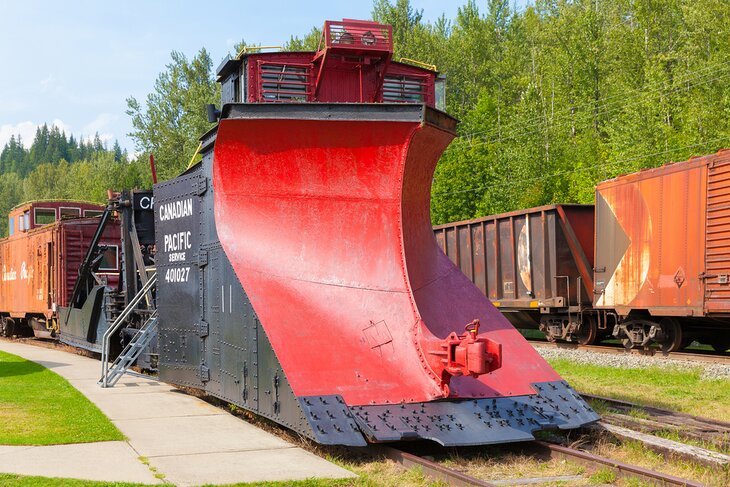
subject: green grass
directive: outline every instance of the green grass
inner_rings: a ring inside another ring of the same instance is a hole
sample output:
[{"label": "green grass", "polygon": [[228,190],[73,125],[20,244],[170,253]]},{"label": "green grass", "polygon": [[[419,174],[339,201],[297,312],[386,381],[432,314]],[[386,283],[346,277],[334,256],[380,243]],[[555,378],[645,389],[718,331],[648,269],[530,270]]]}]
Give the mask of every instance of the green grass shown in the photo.
[{"label": "green grass", "polygon": [[621,369],[604,366],[580,364],[566,359],[554,359],[549,361],[556,371],[578,391],[657,407],[730,422],[730,380],[702,380],[700,370],[680,370],[661,368],[633,369]]},{"label": "green grass", "polygon": [[31,361],[0,351],[0,445],[46,445],[118,440],[124,439],[123,435],[103,414],[97,407],[59,375]]},{"label": "green grass", "polygon": [[612,484],[617,480],[617,476],[615,472],[610,469],[606,468],[597,471],[590,476],[589,480],[591,484],[597,485]]},{"label": "green grass", "polygon": [[4,474],[0,473],[0,484],[4,487],[45,487],[49,486],[68,487],[138,487],[146,484],[141,484],[114,482],[106,482],[70,479],[15,475],[16,474]]}]

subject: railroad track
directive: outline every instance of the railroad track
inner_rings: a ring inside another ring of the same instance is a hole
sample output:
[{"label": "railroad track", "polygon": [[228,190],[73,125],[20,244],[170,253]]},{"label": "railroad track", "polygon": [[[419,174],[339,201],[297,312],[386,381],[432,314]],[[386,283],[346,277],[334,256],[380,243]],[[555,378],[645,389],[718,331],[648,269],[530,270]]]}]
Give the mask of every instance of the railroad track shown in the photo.
[{"label": "railroad track", "polygon": [[[621,478],[633,478],[654,485],[694,487],[702,487],[704,484],[647,469],[637,466],[595,455],[589,452],[543,441],[534,441],[525,446],[526,452],[548,459],[558,459],[570,461],[585,466],[588,473],[600,470],[609,469]],[[381,454],[407,468],[420,467],[425,475],[437,481],[445,482],[453,486],[469,486],[494,487],[503,482],[494,483],[474,477],[454,469],[449,468],[432,460],[396,448],[383,446],[375,448]],[[554,482],[567,479],[555,477],[542,479],[529,479],[529,483],[537,483],[541,480],[545,482]]]},{"label": "railroad track", "polygon": [[[590,394],[581,393],[582,397],[590,401],[600,401],[615,411],[602,415],[604,422],[651,433],[667,431],[676,433],[679,437],[709,444],[722,449],[730,449],[730,423],[709,418],[705,418],[668,410]],[[636,411],[642,413],[637,416]]]},{"label": "railroad track", "polygon": [[730,356],[726,353],[696,352],[672,352],[665,354],[655,349],[645,350],[632,349],[628,350],[621,346],[609,345],[580,345],[575,343],[559,342],[552,342],[536,340],[527,340],[530,344],[537,348],[554,348],[574,350],[583,350],[601,353],[612,354],[631,354],[689,361],[718,364],[730,365]]}]

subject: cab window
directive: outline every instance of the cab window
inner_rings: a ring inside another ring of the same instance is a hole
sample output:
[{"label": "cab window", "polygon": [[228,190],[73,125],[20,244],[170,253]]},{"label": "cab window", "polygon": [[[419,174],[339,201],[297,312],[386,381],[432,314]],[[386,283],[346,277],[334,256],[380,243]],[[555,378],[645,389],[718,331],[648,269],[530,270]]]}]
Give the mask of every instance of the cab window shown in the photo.
[{"label": "cab window", "polygon": [[34,208],[34,221],[36,226],[45,225],[55,222],[56,218],[56,214],[55,209]]},{"label": "cab window", "polygon": [[26,231],[30,229],[30,214],[29,210],[18,216],[19,231]]},{"label": "cab window", "polygon": [[8,226],[9,232],[9,236],[11,236],[14,234],[15,228],[15,221],[14,217],[9,217],[9,222]]},{"label": "cab window", "polygon": [[60,216],[62,220],[67,219],[80,218],[81,214],[81,212],[80,208],[60,208]]},{"label": "cab window", "polygon": [[118,270],[117,264],[119,259],[118,250],[118,246],[114,245],[110,245],[104,250],[102,259],[98,269],[100,271],[114,271]]}]

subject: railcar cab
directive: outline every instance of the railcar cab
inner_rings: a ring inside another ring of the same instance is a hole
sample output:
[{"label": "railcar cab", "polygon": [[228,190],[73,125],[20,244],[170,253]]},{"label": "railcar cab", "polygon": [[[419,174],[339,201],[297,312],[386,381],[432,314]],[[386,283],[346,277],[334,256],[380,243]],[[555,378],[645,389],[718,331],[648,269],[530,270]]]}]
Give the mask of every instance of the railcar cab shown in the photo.
[{"label": "railcar cab", "polygon": [[217,69],[218,81],[221,85],[221,104],[282,102],[287,103],[422,103],[443,110],[445,106],[444,78],[438,74],[435,67],[402,58],[400,62],[393,61],[392,26],[373,22],[346,19],[341,21],[325,21],[317,52],[262,52],[262,47],[246,47],[234,58],[229,56]]},{"label": "railcar cab", "polygon": [[75,201],[37,201],[21,204],[12,209],[9,214],[8,227],[8,236],[12,237],[21,235],[30,230],[62,220],[95,217],[101,215],[104,210],[104,206],[91,203]]}]

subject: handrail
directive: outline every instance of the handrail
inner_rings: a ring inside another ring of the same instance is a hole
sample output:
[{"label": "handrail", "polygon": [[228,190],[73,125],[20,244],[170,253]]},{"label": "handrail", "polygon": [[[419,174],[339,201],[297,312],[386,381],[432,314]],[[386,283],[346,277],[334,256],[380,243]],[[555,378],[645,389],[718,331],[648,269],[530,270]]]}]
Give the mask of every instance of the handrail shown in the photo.
[{"label": "handrail", "polygon": [[109,358],[109,346],[110,338],[121,326],[134,309],[155,284],[157,280],[157,274],[155,273],[150,277],[148,281],[138,292],[119,316],[115,320],[109,328],[105,332],[102,339],[102,355],[101,359],[102,365],[102,376],[100,381],[103,387],[107,387],[109,366],[108,360]]},{"label": "handrail", "polygon": [[[105,387],[113,387],[123,375],[129,373],[128,368],[136,359],[142,351],[144,347],[138,347],[139,340],[144,334],[143,343],[150,342],[150,336],[156,335],[156,330],[153,331],[149,329],[155,326],[158,318],[158,311],[156,308],[153,313],[132,338],[113,362],[111,366],[107,372],[106,383]],[[138,346],[137,352],[133,353],[133,357],[127,356],[133,349]]]}]

